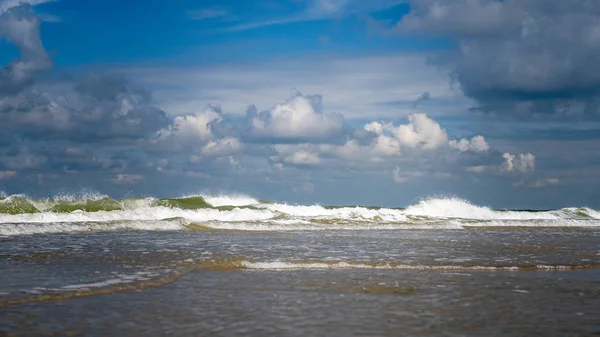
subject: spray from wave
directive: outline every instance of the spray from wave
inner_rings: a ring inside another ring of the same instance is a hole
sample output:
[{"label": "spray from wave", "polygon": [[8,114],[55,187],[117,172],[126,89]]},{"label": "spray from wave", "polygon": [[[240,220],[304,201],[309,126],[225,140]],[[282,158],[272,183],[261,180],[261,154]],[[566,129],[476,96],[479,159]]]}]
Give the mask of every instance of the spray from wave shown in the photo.
[{"label": "spray from wave", "polygon": [[143,198],[113,199],[104,195],[90,193],[78,195],[63,195],[46,199],[32,199],[24,195],[0,196],[0,235],[11,235],[68,232],[128,230],[163,230],[208,229],[259,231],[312,230],[433,229],[456,229],[480,227],[600,227],[600,212],[589,208],[568,208],[546,211],[503,211],[475,205],[467,201],[455,198],[435,198],[423,200],[416,204],[403,209],[380,208],[355,206],[349,207],[335,207],[316,205],[295,205],[263,201],[244,195],[195,195],[169,199]]}]

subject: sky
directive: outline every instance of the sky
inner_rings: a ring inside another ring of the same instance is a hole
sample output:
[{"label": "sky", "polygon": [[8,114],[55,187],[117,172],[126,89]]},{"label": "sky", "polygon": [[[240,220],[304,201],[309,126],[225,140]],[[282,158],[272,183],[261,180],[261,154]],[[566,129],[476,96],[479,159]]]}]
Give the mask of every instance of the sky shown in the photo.
[{"label": "sky", "polygon": [[250,195],[262,199],[307,204],[405,206],[430,197],[455,197],[495,208],[546,209],[574,206],[600,207],[600,2],[595,0],[255,0],[148,0],[143,2],[106,0],[0,0],[0,191],[6,195],[21,193],[36,197],[94,192],[117,197],[174,197],[198,193]]}]

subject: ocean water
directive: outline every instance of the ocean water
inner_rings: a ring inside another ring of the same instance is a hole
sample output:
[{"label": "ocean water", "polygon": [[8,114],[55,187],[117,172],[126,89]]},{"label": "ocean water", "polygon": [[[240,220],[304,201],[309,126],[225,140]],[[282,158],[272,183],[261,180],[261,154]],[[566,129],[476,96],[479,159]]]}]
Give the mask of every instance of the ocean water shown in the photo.
[{"label": "ocean water", "polygon": [[458,199],[428,199],[411,206],[399,209],[354,206],[290,205],[259,200],[245,196],[191,196],[174,199],[134,199],[114,200],[101,195],[65,196],[36,201],[20,194],[1,198],[0,204],[0,335],[145,335],[288,336],[411,335],[552,336],[600,334],[600,212],[585,207],[543,211],[513,211],[495,210]]}]

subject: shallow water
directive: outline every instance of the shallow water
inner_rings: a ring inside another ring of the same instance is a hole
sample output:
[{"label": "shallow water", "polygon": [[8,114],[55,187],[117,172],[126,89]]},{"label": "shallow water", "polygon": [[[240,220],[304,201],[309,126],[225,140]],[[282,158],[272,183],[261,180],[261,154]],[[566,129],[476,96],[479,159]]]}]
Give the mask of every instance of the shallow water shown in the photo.
[{"label": "shallow water", "polygon": [[596,228],[514,227],[510,228],[354,230],[246,231],[231,230],[125,231],[9,236],[0,239],[0,333],[64,335],[217,335],[292,336],[321,335],[486,335],[600,335],[600,230]]}]

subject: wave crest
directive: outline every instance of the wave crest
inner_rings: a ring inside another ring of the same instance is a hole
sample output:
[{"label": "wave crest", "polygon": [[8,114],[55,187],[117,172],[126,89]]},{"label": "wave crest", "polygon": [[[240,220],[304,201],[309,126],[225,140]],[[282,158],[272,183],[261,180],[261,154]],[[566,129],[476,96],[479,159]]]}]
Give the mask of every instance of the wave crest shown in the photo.
[{"label": "wave crest", "polygon": [[[423,229],[452,229],[486,227],[600,227],[600,212],[585,207],[545,211],[512,211],[494,210],[488,207],[475,205],[465,200],[454,198],[426,199],[404,209],[399,209],[353,206],[336,207],[316,205],[295,205],[261,201],[247,196],[205,196],[199,195],[165,199],[145,198],[116,200],[103,195],[91,194],[77,197],[65,196],[39,200],[33,200],[24,195],[12,195],[0,199],[0,235],[6,235],[80,231],[84,223],[106,223],[110,226],[93,226],[88,230],[144,229],[184,229],[207,228],[233,230],[264,230],[268,231],[295,230],[320,230]],[[185,220],[185,225],[130,226],[132,222],[169,220],[174,218]],[[27,228],[21,224],[41,224]]]}]

